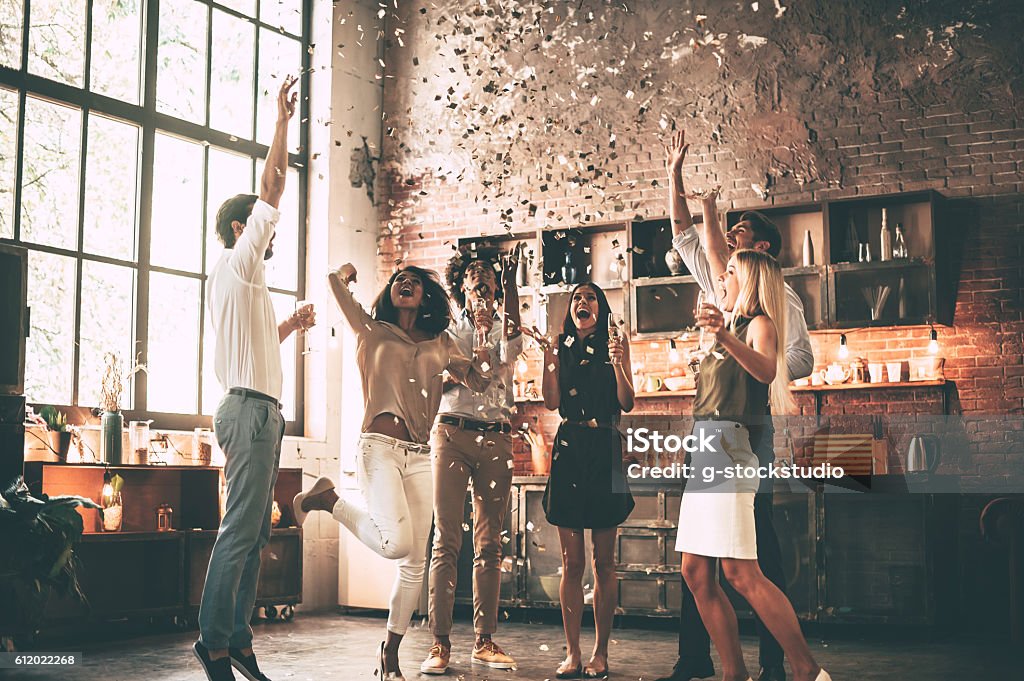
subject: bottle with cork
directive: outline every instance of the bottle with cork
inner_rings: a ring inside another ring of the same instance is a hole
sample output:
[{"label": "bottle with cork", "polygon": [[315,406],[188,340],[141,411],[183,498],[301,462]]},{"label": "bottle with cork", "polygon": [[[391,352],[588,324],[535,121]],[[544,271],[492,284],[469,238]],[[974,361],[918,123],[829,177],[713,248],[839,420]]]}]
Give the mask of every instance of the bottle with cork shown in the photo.
[{"label": "bottle with cork", "polygon": [[891,260],[893,256],[892,235],[887,223],[887,209],[882,207],[881,212],[880,248],[879,260],[884,261]]}]

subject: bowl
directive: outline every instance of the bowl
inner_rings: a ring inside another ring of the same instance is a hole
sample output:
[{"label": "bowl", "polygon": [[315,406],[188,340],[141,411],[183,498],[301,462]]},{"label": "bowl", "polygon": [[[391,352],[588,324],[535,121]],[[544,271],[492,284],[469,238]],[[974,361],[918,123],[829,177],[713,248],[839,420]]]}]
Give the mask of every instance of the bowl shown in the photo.
[{"label": "bowl", "polygon": [[664,379],[664,384],[667,390],[675,392],[685,390],[694,387],[692,381],[687,376],[678,376],[674,377],[668,377]]}]

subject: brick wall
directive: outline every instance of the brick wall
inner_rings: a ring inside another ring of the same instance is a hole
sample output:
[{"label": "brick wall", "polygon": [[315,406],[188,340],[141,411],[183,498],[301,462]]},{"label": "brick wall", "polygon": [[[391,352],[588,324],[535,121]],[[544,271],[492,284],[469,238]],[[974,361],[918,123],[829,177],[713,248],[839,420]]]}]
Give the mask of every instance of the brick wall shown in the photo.
[{"label": "brick wall", "polygon": [[[1020,21],[1022,10],[1012,1],[967,8],[944,0],[901,11],[900,3],[793,3],[780,15],[763,1],[758,11],[732,3],[710,3],[710,9],[666,0],[632,7],[587,1],[545,8],[509,1],[494,9],[476,2],[411,3],[387,16],[384,171],[379,177],[380,267],[386,273],[400,260],[441,270],[459,237],[665,215],[666,209],[662,143],[672,120],[685,127],[692,141],[684,173],[693,186],[723,185],[722,209],[927,189],[939,190],[963,216],[962,274],[953,326],[938,328],[946,376],[956,384],[951,407],[968,416],[963,450],[949,463],[965,476],[1018,484],[1024,480],[1024,322],[1021,297],[1024,239],[1024,128],[1014,104],[1022,93],[1021,47],[1008,27]],[[851,352],[878,362],[922,356],[929,340],[928,327],[863,330],[848,335]],[[912,407],[934,413],[934,395],[860,391],[828,398],[826,407],[844,412],[901,413]],[[836,357],[838,334],[812,333],[817,363],[824,365]],[[635,354],[650,369],[667,365],[667,346],[636,345]],[[676,411],[689,405],[659,401],[643,407]],[[540,406],[528,406],[529,418],[539,418]]]}]

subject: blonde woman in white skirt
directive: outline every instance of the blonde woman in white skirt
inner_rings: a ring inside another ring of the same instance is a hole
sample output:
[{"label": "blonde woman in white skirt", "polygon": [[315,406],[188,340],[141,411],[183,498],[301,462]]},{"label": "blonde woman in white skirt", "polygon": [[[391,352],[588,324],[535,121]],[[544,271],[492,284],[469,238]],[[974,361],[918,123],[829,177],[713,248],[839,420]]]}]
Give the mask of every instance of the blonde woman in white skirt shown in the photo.
[{"label": "blonde woman in white skirt", "polygon": [[726,469],[756,469],[759,463],[751,448],[747,423],[762,422],[769,414],[792,413],[794,405],[788,386],[785,359],[785,297],[781,270],[775,258],[756,250],[738,250],[731,256],[724,273],[719,276],[719,299],[725,312],[706,303],[698,312],[698,325],[715,337],[715,345],[701,363],[694,408],[694,433],[711,435],[713,447],[692,454],[693,477],[687,481],[680,508],[676,550],[682,552],[681,571],[723,664],[723,681],[746,681],[750,678],[740,648],[736,615],[717,579],[716,561],[720,559],[725,578],[749,603],[780,644],[791,664],[794,681],[830,681],[829,675],[813,660],[791,604],[783,593],[763,575],[757,563],[754,504],[759,478],[723,475]]}]

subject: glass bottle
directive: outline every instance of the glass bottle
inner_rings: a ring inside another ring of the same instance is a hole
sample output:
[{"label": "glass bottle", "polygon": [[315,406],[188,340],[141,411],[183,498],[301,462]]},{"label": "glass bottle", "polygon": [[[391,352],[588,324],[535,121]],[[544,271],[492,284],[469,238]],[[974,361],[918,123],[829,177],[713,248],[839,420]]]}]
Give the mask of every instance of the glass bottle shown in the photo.
[{"label": "glass bottle", "polygon": [[895,259],[905,259],[909,257],[902,225],[902,223],[896,223],[892,257]]},{"label": "glass bottle", "polygon": [[891,259],[893,255],[892,238],[892,234],[887,223],[887,209],[882,208],[881,213],[880,246],[879,261],[887,261]]}]

